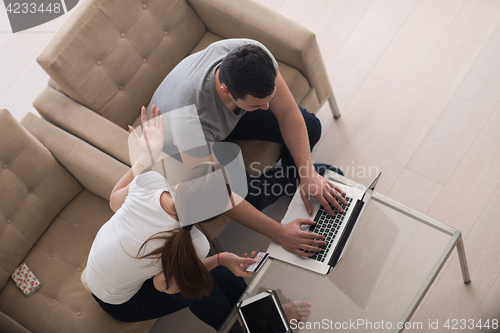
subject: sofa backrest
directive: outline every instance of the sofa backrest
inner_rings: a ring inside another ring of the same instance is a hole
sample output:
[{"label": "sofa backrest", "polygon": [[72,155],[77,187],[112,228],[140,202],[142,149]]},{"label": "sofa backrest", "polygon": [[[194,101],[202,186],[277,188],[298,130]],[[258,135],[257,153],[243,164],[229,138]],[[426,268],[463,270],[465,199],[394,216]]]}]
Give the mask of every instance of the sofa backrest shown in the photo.
[{"label": "sofa backrest", "polygon": [[60,87],[65,94],[118,125],[124,128],[133,123],[140,111],[140,107],[147,104],[158,86],[175,65],[184,58],[200,39],[205,31],[205,26],[185,0],[86,0],[75,11],[36,60]]},{"label": "sofa backrest", "polygon": [[4,286],[10,276],[50,224],[54,218],[82,189],[81,185],[64,169],[44,146],[40,143],[17,122],[7,110],[0,110],[0,291]]}]

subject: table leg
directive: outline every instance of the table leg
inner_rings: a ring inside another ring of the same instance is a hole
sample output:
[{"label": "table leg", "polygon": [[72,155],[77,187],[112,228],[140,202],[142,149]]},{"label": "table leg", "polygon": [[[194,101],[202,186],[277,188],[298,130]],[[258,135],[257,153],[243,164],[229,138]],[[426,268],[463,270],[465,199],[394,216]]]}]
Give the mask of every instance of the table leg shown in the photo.
[{"label": "table leg", "polygon": [[456,246],[459,258],[461,268],[464,281],[465,284],[469,284],[471,282],[465,253],[465,249],[464,248],[462,235],[461,232],[458,238]]}]

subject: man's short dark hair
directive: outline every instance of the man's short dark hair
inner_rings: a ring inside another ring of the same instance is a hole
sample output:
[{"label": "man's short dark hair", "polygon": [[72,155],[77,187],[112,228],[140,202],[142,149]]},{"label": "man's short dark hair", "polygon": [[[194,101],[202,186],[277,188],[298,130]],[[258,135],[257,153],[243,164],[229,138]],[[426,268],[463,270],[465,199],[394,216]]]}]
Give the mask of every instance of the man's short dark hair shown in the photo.
[{"label": "man's short dark hair", "polygon": [[277,73],[270,55],[262,48],[254,44],[245,44],[234,49],[224,57],[219,68],[219,79],[220,83],[224,83],[234,99],[240,99],[245,98],[248,94],[261,99],[270,96],[274,90]]}]

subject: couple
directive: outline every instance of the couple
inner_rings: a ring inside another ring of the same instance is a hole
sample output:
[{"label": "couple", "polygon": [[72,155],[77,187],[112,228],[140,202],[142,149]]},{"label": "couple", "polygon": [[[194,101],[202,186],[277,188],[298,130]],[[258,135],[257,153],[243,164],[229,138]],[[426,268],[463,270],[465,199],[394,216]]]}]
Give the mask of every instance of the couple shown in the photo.
[{"label": "couple", "polygon": [[[154,171],[145,172],[165,148],[164,123],[158,109],[153,104],[148,125],[145,107],[141,111],[143,133],[140,138],[131,128],[132,136],[143,152],[129,172],[122,177],[113,190],[110,200],[111,207],[116,213],[99,231],[93,243],[84,277],[96,300],[106,312],[120,321],[137,321],[157,318],[187,307],[199,318],[217,330],[246,287],[243,277],[250,277],[247,267],[254,262],[255,253],[242,257],[226,252],[207,258],[209,247],[207,238],[191,225],[202,221],[191,216],[205,204],[203,198],[222,198],[215,203],[221,213],[225,211],[231,196],[231,188],[219,182],[216,176],[221,166],[212,162],[197,163],[182,147],[189,147],[190,138],[186,138],[184,124],[174,125],[172,140],[186,166],[189,159],[192,166],[173,192],[166,179]],[[337,200],[343,201],[342,192],[319,175],[311,161],[310,150],[319,139],[320,125],[316,117],[297,107],[278,70],[276,61],[262,44],[249,40],[227,40],[212,44],[208,48],[184,59],[165,79],[151,100],[165,113],[192,104],[196,107],[206,143],[230,139],[258,139],[283,143],[282,167],[303,167],[308,171],[294,179],[273,178],[272,172],[250,180],[261,186],[270,183],[300,183],[305,206],[310,210],[309,197],[314,196],[331,212],[328,202],[340,210]],[[299,226],[315,222],[299,219],[285,226],[266,217],[255,207],[262,208],[278,199],[250,192],[246,199],[225,213],[230,217],[277,241],[285,248],[300,255],[311,256],[302,251],[318,251],[325,243],[322,236],[302,231]],[[309,302],[292,302],[284,305],[288,319],[306,320],[310,311]],[[218,216],[210,216],[204,221],[211,221]],[[175,128],[183,128],[179,133],[175,133]]]}]

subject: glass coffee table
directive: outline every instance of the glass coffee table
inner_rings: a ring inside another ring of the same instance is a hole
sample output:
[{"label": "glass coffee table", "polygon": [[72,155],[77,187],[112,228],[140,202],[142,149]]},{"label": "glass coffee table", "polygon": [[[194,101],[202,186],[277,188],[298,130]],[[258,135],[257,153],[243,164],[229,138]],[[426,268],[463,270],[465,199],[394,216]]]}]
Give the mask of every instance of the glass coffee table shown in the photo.
[{"label": "glass coffee table", "polygon": [[[246,291],[242,296],[242,300],[269,289],[276,290],[282,304],[292,301],[309,301],[312,305],[311,314],[307,322],[291,321],[292,331],[321,332],[332,330],[359,332],[401,332],[405,329],[426,331],[429,322],[412,322],[410,319],[454,249],[457,248],[464,283],[469,285],[470,281],[461,232],[382,195],[375,191],[372,199],[358,223],[345,256],[328,275],[323,275],[271,258],[264,265],[254,276]],[[365,190],[363,186],[332,172],[325,175],[330,180]],[[235,307],[218,332],[229,332],[239,317]]]}]

